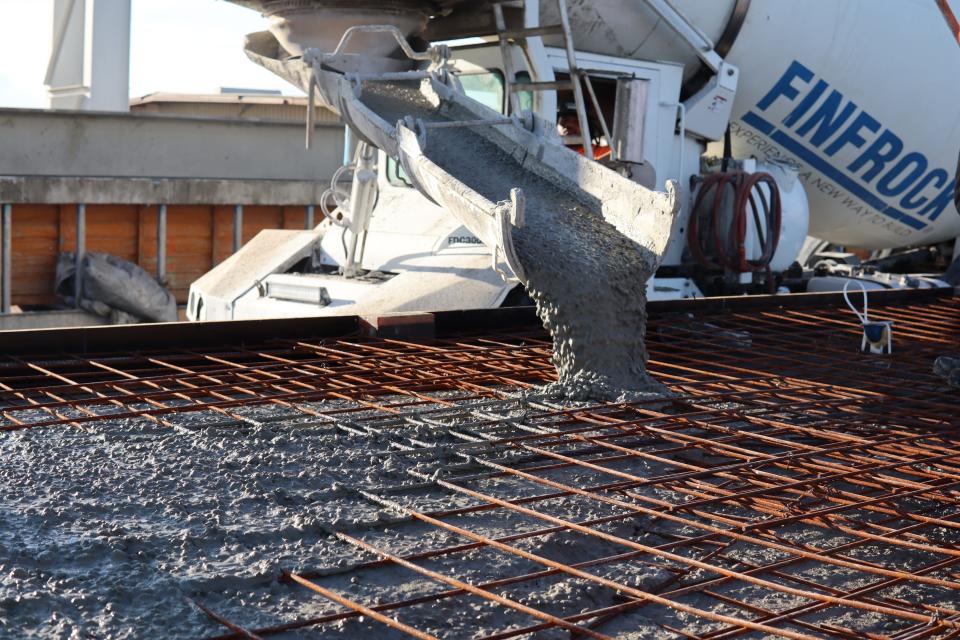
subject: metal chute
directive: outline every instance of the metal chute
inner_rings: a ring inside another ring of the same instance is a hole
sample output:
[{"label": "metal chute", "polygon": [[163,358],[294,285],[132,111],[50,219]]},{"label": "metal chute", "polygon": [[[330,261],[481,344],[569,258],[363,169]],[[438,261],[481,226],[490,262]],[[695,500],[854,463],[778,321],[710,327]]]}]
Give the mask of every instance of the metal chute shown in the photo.
[{"label": "metal chute", "polygon": [[[251,59],[309,91],[316,91],[321,101],[340,115],[360,139],[398,159],[419,191],[444,207],[493,251],[498,271],[505,265],[519,281],[524,281],[524,269],[514,247],[512,229],[524,225],[524,195],[520,189],[505,187],[502,200],[492,201],[427,156],[423,148],[432,128],[469,128],[502,149],[508,156],[519,159],[522,170],[538,175],[549,175],[558,187],[594,203],[598,213],[621,232],[654,254],[662,257],[679,204],[676,186],[669,182],[665,192],[652,191],[558,144],[551,125],[529,114],[507,118],[464,95],[445,69],[446,50],[439,46],[422,53],[410,50],[401,31],[388,25],[364,26],[349,28],[333,51],[325,52],[309,48],[299,60],[279,57],[280,45],[268,34],[255,34],[247,40],[247,54]],[[458,117],[429,122],[410,117],[390,123],[365,102],[364,83],[401,83],[418,98],[459,113]],[[371,70],[377,59],[368,56],[365,69],[343,72],[333,68],[342,58],[352,37],[379,32],[384,38],[392,38],[412,62],[427,66],[403,71]]]}]

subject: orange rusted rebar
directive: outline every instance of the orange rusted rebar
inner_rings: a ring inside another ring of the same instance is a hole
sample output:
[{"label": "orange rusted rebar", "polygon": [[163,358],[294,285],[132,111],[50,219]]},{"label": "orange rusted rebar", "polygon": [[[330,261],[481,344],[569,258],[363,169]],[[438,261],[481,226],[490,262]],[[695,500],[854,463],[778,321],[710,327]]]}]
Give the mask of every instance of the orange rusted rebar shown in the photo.
[{"label": "orange rusted rebar", "polygon": [[[960,395],[931,371],[935,356],[960,350],[960,300],[944,297],[876,305],[875,316],[896,321],[892,356],[860,355],[860,326],[845,307],[768,306],[744,310],[702,309],[684,313],[651,312],[648,325],[649,370],[677,394],[672,398],[570,403],[536,394],[537,386],[553,379],[549,337],[537,327],[446,334],[426,343],[355,336],[282,340],[240,346],[75,355],[0,356],[0,431],[67,428],[108,429],[117,418],[138,418],[177,427],[179,415],[209,413],[221,420],[248,421],[243,409],[269,405],[282,417],[308,417],[330,427],[331,436],[374,434],[397,460],[409,460],[409,483],[349,487],[356,500],[399,515],[418,543],[397,549],[382,524],[333,533],[346,551],[374,554],[346,570],[358,576],[382,572],[441,587],[405,597],[376,580],[377,602],[360,602],[333,589],[326,569],[285,574],[295,588],[305,587],[331,603],[331,609],[260,629],[245,629],[207,610],[207,615],[231,632],[219,638],[269,637],[295,629],[363,621],[418,638],[442,636],[416,612],[443,604],[468,616],[478,601],[495,604],[509,622],[478,635],[503,640],[559,628],[574,637],[611,637],[618,619],[642,620],[686,637],[723,640],[756,632],[787,637],[960,638],[960,465]],[[528,596],[562,580],[591,587],[599,599],[546,606]],[[505,554],[519,562],[488,565],[477,581],[457,574],[461,563]],[[570,562],[536,549],[559,535],[580,549]],[[658,573],[658,581],[638,586],[627,569],[640,565]]]}]

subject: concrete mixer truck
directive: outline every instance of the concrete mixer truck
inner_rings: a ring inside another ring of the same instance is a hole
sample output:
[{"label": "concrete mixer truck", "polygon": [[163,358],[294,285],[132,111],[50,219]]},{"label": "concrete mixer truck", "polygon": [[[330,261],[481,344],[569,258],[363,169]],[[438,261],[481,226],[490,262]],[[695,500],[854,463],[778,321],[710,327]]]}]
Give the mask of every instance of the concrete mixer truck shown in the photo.
[{"label": "concrete mixer truck", "polygon": [[[646,294],[655,299],[725,294],[839,290],[852,278],[871,289],[940,286],[943,268],[953,260],[960,226],[957,204],[957,154],[960,147],[960,89],[952,79],[960,65],[960,37],[953,14],[957,0],[539,0],[494,2],[454,0],[230,0],[264,14],[269,30],[247,36],[246,55],[307,92],[311,101],[338,112],[347,124],[350,153],[320,204],[327,218],[316,230],[255,241],[192,286],[187,316],[194,320],[289,315],[317,315],[500,306],[523,298],[524,266],[514,245],[525,206],[503,176],[502,195],[477,186],[503,170],[479,160],[477,146],[489,142],[523,159],[519,166],[531,175],[550,176],[601,212],[628,210],[630,198],[645,205],[631,213],[650,222],[639,245],[657,253]],[[553,149],[581,152],[579,162]]]}]

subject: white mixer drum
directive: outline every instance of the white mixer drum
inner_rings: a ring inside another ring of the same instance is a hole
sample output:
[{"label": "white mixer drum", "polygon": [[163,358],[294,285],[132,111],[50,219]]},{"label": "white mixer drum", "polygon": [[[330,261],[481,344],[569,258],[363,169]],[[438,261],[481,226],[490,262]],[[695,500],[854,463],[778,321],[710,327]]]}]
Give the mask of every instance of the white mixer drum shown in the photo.
[{"label": "white mixer drum", "polygon": [[[667,60],[685,65],[685,80],[689,80],[699,69],[698,57],[694,51],[680,40],[672,29],[643,0],[566,0],[576,48],[581,51],[626,58],[649,60]],[[673,5],[705,35],[715,43],[720,43],[727,25],[732,23],[732,31],[750,2],[743,0],[674,0]],[[557,24],[559,20],[556,0],[540,0],[540,20],[542,24]],[[548,46],[563,46],[562,40],[557,36],[543,38]]]},{"label": "white mixer drum", "polygon": [[[792,162],[798,169],[811,206],[810,234],[833,242],[867,248],[884,248],[943,241],[960,236],[960,219],[952,198],[960,140],[960,47],[933,0],[749,0],[674,0],[673,4],[696,25],[741,72],[731,125],[735,156]],[[693,52],[642,2],[635,0],[570,0],[570,13],[577,48],[602,54],[685,63],[688,94],[702,67]],[[544,24],[555,16],[552,1],[541,0]],[[960,9],[960,0],[950,0],[955,9]]]},{"label": "white mixer drum", "polygon": [[944,241],[960,235],[960,219],[953,202],[957,155],[960,145],[960,84],[955,81],[960,65],[960,49],[934,2],[894,0],[836,0],[832,2],[794,3],[783,0],[756,0],[727,59],[742,69],[732,128],[734,153],[769,159],[787,159],[797,163],[811,203],[811,235],[838,243],[868,248],[883,248]]}]

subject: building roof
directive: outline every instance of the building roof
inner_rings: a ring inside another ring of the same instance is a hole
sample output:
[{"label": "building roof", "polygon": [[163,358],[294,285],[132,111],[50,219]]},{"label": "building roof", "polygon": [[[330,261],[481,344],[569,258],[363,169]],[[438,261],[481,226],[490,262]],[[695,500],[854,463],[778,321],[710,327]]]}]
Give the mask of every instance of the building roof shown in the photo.
[{"label": "building roof", "polygon": [[[237,93],[191,94],[167,92],[156,92],[130,100],[130,112],[160,115],[208,117],[228,119],[256,120],[274,122],[304,122],[306,116],[307,98],[303,96],[293,96],[268,93]],[[336,124],[340,122],[339,116],[325,107],[317,105],[315,120],[317,124]]]},{"label": "building roof", "polygon": [[154,103],[202,103],[235,104],[291,105],[306,107],[307,98],[302,96],[293,96],[262,92],[234,93],[193,94],[170,92],[153,92],[140,97],[130,98],[131,107]]}]

